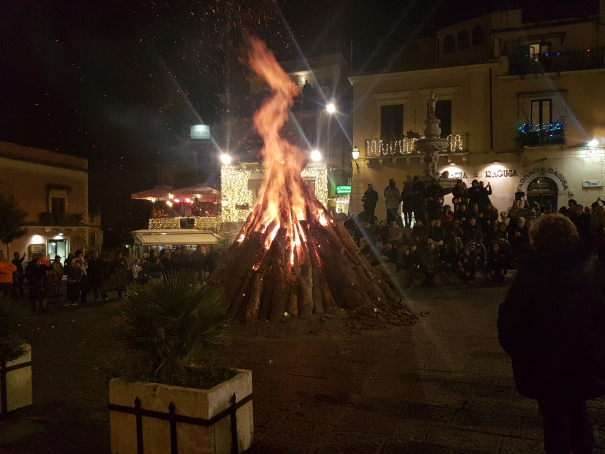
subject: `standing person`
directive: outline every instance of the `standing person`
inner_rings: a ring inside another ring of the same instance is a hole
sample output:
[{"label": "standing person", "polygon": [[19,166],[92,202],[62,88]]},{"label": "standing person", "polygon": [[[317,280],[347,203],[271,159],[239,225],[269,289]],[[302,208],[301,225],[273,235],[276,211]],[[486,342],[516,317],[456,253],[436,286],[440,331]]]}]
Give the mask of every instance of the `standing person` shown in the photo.
[{"label": "standing person", "polygon": [[511,358],[515,381],[519,394],[537,401],[543,417],[545,453],[549,454],[570,453],[592,453],[594,445],[593,430],[587,414],[586,401],[605,395],[605,303],[604,296],[605,275],[601,264],[593,258],[591,246],[580,239],[577,229],[567,217],[559,214],[546,214],[531,227],[530,236],[535,253],[524,257],[506,298],[499,308],[498,327],[500,344]]},{"label": "standing person", "polygon": [[15,265],[17,269],[13,274],[13,295],[14,299],[19,300],[24,300],[24,288],[23,286],[25,277],[24,274],[23,262],[26,256],[25,251],[21,257],[19,252],[15,252],[14,257],[11,263]]},{"label": "standing person", "polygon": [[29,295],[30,301],[35,312],[39,312],[41,304],[43,311],[47,311],[47,297],[46,293],[47,283],[47,272],[52,271],[52,268],[49,262],[43,258],[42,254],[33,254],[32,260],[28,264],[25,272],[25,276],[28,282],[29,290]]},{"label": "standing person", "polygon": [[81,278],[79,283],[80,297],[80,303],[87,303],[87,296],[89,288],[89,284],[87,272],[88,266],[88,262],[85,255],[85,250],[77,250],[75,253],[75,257],[72,262],[72,267],[74,261],[78,260],[80,265],[79,268],[80,268]]},{"label": "standing person", "polygon": [[67,295],[69,303],[76,306],[78,305],[81,298],[81,282],[82,278],[81,259],[76,257],[72,261],[70,265],[69,270],[67,284]]},{"label": "standing person", "polygon": [[414,176],[413,179],[411,197],[412,208],[414,212],[414,217],[416,222],[420,221],[425,225],[427,225],[426,214],[426,188],[424,183],[420,180],[418,176]]},{"label": "standing person", "polygon": [[396,185],[394,179],[389,179],[389,186],[384,190],[385,201],[387,213],[387,225],[390,225],[391,221],[395,221],[402,228],[402,221],[399,215],[398,211],[401,197],[400,192]]},{"label": "standing person", "polygon": [[373,189],[372,184],[368,184],[368,188],[363,195],[361,200],[363,204],[364,210],[364,220],[371,224],[375,224],[375,209],[378,199],[378,193]]},{"label": "standing person", "polygon": [[458,179],[455,184],[451,191],[453,196],[452,202],[454,206],[454,213],[460,210],[461,205],[468,205],[469,200],[468,195],[468,189],[465,183],[460,179]]},{"label": "standing person", "polygon": [[13,297],[13,273],[17,271],[17,267],[12,263],[5,259],[4,251],[0,251],[0,292],[8,296]]},{"label": "standing person", "polygon": [[121,251],[116,253],[112,262],[113,274],[114,282],[118,298],[122,298],[123,295],[131,279],[131,273],[127,258],[124,255]]},{"label": "standing person", "polygon": [[426,204],[428,219],[429,222],[436,219],[439,219],[442,211],[443,205],[443,197],[451,191],[446,190],[438,183],[437,179],[433,177],[430,181],[430,184],[425,188]]},{"label": "standing person", "polygon": [[61,256],[56,256],[52,264],[51,264],[53,271],[57,279],[56,294],[53,296],[57,297],[61,296],[60,292],[63,275],[65,274],[65,269],[61,261]]},{"label": "standing person", "polygon": [[95,303],[100,296],[102,301],[110,301],[104,287],[104,280],[108,273],[107,269],[107,265],[104,259],[101,258],[98,251],[94,251],[93,254],[88,263],[88,270],[87,270],[89,286],[93,293]]},{"label": "standing person", "polygon": [[404,227],[410,229],[412,226],[412,222],[414,210],[412,203],[412,194],[411,196],[412,189],[410,184],[406,182],[403,186],[401,193],[402,210]]}]

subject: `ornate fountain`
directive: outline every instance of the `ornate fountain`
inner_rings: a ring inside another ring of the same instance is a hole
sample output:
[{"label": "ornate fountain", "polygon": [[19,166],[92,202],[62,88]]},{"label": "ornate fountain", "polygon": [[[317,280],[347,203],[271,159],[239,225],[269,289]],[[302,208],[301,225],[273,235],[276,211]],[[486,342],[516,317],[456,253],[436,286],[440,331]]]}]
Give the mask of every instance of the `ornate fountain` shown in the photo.
[{"label": "ornate fountain", "polygon": [[429,99],[429,108],[428,117],[425,121],[424,138],[420,139],[415,142],[415,147],[417,151],[424,154],[424,177],[428,179],[432,177],[438,177],[437,165],[439,154],[447,151],[449,147],[449,140],[440,137],[441,131],[440,125],[441,121],[435,117],[435,106],[437,100],[433,91],[431,91],[431,95]]}]

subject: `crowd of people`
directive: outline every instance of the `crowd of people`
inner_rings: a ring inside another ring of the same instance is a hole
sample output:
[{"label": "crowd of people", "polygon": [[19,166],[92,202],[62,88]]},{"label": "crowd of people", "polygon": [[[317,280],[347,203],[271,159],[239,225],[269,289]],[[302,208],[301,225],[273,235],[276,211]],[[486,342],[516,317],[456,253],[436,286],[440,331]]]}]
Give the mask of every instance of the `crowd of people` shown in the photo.
[{"label": "crowd of people", "polygon": [[221,255],[211,246],[205,251],[201,245],[191,252],[186,246],[171,248],[165,247],[158,251],[152,250],[140,258],[134,257],[128,249],[118,250],[104,255],[97,251],[76,250],[63,260],[61,256],[55,256],[52,262],[41,253],[35,253],[26,261],[27,253],[14,252],[12,262],[5,259],[4,252],[0,250],[0,292],[20,301],[25,301],[26,296],[35,312],[47,311],[48,298],[66,297],[68,305],[75,306],[89,302],[90,296],[96,301],[109,301],[108,291],[115,290],[118,298],[122,297],[127,287],[134,283],[143,284],[175,271],[188,270],[201,280],[205,279],[214,269]]},{"label": "crowd of people", "polygon": [[[529,235],[530,226],[542,213],[531,210],[523,194],[516,194],[513,206],[505,213],[500,213],[491,201],[492,189],[489,183],[473,180],[469,188],[462,180],[457,180],[453,187],[444,189],[434,177],[427,185],[418,177],[414,177],[411,183],[404,183],[404,189],[400,192],[394,180],[390,180],[383,193],[387,212],[387,224],[378,224],[374,212],[379,196],[370,184],[362,199],[364,210],[357,223],[350,219],[346,225],[370,261],[376,263],[380,261],[394,264],[396,271],[407,270],[409,287],[420,282],[430,286],[438,274],[471,283],[479,272],[496,282],[503,282],[508,272],[518,267],[519,259],[532,252]],[[584,207],[571,198],[567,206],[558,211],[569,217],[576,226],[581,236],[591,238],[599,255],[605,257],[605,241],[600,240],[605,228],[605,216],[600,199],[590,206]],[[452,204],[444,204],[444,195],[452,193]]]}]

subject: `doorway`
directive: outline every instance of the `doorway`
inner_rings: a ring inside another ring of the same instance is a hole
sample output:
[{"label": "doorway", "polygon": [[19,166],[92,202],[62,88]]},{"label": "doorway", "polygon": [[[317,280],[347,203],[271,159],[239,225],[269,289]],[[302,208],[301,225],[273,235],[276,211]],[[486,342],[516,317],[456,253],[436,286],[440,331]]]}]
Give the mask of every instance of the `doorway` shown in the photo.
[{"label": "doorway", "polygon": [[558,188],[556,184],[552,179],[545,177],[538,177],[530,182],[527,188],[527,199],[530,209],[535,208],[537,212],[546,213],[554,213],[558,209],[557,204]]},{"label": "doorway", "polygon": [[67,257],[65,240],[48,240],[48,257],[52,262],[56,256],[60,256],[62,259],[62,261],[65,261]]}]

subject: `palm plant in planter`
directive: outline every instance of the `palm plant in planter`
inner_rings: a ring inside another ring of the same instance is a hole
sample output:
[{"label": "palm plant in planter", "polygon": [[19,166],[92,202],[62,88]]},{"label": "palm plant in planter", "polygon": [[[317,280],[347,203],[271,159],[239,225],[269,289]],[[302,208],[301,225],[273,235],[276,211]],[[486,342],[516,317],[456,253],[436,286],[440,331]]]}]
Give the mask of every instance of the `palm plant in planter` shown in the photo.
[{"label": "palm plant in planter", "polygon": [[229,322],[226,308],[221,292],[197,281],[189,273],[178,273],[128,290],[120,312],[121,322],[115,335],[133,355],[134,360],[125,377],[115,378],[110,381],[110,419],[112,452],[121,454],[143,452],[147,454],[196,452],[219,453],[238,453],[248,448],[253,440],[251,371],[229,369],[218,364],[214,353],[219,349],[229,345]]},{"label": "palm plant in planter", "polygon": [[23,330],[32,320],[32,313],[27,306],[0,292],[0,416],[4,416],[9,412],[25,406],[31,405],[33,401],[31,370],[31,350],[30,345],[25,343],[20,334]]}]

